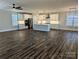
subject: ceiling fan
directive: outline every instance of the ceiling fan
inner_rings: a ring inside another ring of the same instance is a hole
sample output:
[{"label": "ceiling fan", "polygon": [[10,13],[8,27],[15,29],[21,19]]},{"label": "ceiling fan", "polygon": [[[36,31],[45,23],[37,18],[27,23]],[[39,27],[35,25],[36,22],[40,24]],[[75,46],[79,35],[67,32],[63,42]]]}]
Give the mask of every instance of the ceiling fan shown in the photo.
[{"label": "ceiling fan", "polygon": [[8,10],[6,11],[18,12],[23,12],[24,10],[22,6],[21,8],[21,6],[17,4],[15,0],[11,0],[13,1],[7,3],[7,5],[2,9]]},{"label": "ceiling fan", "polygon": [[12,8],[15,9],[22,10],[24,9],[20,6],[17,6],[17,8],[15,4],[14,3]]}]

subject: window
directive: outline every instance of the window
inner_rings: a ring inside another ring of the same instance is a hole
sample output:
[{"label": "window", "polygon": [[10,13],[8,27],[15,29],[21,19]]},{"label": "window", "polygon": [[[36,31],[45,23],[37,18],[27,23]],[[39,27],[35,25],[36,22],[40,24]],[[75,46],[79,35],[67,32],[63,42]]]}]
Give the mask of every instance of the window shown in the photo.
[{"label": "window", "polygon": [[59,24],[59,19],[58,21],[59,15],[57,14],[51,14],[50,17],[50,24]]},{"label": "window", "polygon": [[13,13],[12,16],[12,24],[13,26],[17,26],[18,24],[18,20],[22,20],[23,19],[23,15],[21,14]]},{"label": "window", "polygon": [[78,27],[78,15],[75,15],[74,18],[74,27]]},{"label": "window", "polygon": [[69,26],[74,27],[72,26],[77,27],[78,25],[78,16],[77,11],[71,11],[73,12],[68,12],[67,15],[66,22],[66,26]]},{"label": "window", "polygon": [[18,16],[18,20],[22,20],[23,18],[23,14],[18,14],[17,18]]},{"label": "window", "polygon": [[12,25],[14,26],[18,25],[17,24],[18,15],[13,13],[12,16]]}]

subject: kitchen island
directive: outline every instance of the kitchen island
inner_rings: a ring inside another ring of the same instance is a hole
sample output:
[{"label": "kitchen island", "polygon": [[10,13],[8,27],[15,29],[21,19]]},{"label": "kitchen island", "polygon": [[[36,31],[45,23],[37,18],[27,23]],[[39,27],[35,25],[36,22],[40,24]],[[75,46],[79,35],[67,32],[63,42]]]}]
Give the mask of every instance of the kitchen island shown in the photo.
[{"label": "kitchen island", "polygon": [[50,31],[50,24],[34,24],[33,27],[34,30],[45,31]]}]

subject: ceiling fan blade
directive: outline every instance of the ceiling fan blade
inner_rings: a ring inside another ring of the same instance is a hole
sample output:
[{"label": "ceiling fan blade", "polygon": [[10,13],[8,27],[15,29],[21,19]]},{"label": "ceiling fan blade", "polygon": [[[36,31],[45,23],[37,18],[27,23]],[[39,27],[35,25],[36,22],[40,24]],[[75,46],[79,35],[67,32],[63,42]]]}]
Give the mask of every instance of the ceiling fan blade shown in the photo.
[{"label": "ceiling fan blade", "polygon": [[21,7],[15,7],[16,9],[23,10],[23,8]]}]

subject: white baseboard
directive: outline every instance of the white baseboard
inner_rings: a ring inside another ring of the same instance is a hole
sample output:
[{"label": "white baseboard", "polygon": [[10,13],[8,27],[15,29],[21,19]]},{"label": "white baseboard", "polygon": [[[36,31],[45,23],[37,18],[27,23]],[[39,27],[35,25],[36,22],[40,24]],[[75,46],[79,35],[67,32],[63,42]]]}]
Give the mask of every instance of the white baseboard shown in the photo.
[{"label": "white baseboard", "polygon": [[[11,31],[18,30],[17,28],[13,29],[12,29],[0,30],[0,32],[4,32]],[[28,29],[26,28],[19,28],[19,30],[21,29]]]},{"label": "white baseboard", "polygon": [[11,31],[18,30],[16,29],[7,29],[5,30],[0,30],[0,32],[4,32]]},{"label": "white baseboard", "polygon": [[74,31],[78,31],[78,29],[74,29],[62,28],[50,28],[53,29],[65,30]]}]

